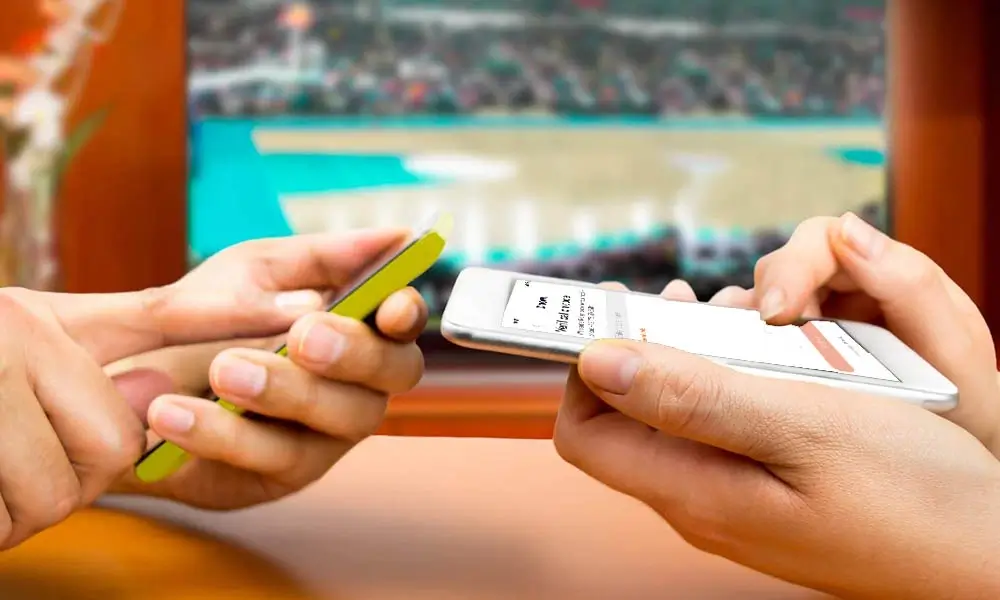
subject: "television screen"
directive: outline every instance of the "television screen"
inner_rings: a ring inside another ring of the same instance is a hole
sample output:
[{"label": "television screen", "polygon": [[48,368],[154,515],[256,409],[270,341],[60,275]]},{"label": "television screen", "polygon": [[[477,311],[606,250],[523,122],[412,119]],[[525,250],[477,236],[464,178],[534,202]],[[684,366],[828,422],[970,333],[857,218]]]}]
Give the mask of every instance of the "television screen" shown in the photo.
[{"label": "television screen", "polygon": [[466,265],[482,265],[592,281],[617,280],[644,291],[657,291],[674,277],[688,278],[703,299],[729,284],[750,285],[754,260],[781,245],[798,220],[852,210],[883,226],[886,191],[884,104],[886,98],[884,0],[311,0],[187,0],[189,60],[191,261],[197,262],[232,244],[253,238],[413,223],[434,210],[451,211],[457,224],[445,259],[416,284],[438,316],[457,272]]}]

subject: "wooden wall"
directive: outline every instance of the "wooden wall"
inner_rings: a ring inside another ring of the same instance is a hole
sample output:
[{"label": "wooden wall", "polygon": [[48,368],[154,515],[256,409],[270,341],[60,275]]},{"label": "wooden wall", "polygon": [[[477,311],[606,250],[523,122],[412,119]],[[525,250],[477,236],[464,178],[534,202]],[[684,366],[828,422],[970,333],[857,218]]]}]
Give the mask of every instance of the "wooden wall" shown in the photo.
[{"label": "wooden wall", "polygon": [[[58,231],[66,289],[77,292],[113,291],[140,289],[175,280],[184,274],[187,260],[186,219],[185,51],[184,47],[183,1],[125,0],[125,8],[112,40],[95,50],[94,64],[71,121],[110,104],[113,113],[72,166],[65,183]],[[25,35],[44,28],[35,0],[5,0],[0,11],[0,52],[10,52]]]},{"label": "wooden wall", "polygon": [[[988,0],[892,0],[889,20],[891,95],[890,158],[893,172],[894,218],[897,237],[929,253],[969,292],[986,313],[995,330],[1000,333],[1000,281],[990,273],[1000,274],[1000,237],[988,233],[1000,231],[1000,165],[997,161],[998,128],[996,41],[985,32],[996,30],[998,6]],[[104,291],[136,289],[174,280],[184,272],[186,252],[183,1],[126,0],[127,8],[112,43],[101,50],[79,110],[84,111],[112,102],[115,111],[92,145],[71,169],[60,231],[67,287],[72,291]],[[428,388],[396,401],[386,431],[396,433],[544,436],[549,432],[559,386],[551,385],[506,387],[491,383],[485,386]],[[40,25],[30,0],[5,1],[0,26],[0,50],[9,48],[18,35]]]},{"label": "wooden wall", "polygon": [[[988,96],[998,79],[996,64],[996,38],[986,34],[998,25],[996,3],[985,0],[897,0],[892,3],[889,17],[890,125],[891,131],[889,149],[893,171],[894,221],[896,236],[931,255],[977,302],[988,316],[994,331],[1000,333],[1000,290],[989,273],[1000,273],[1000,239],[986,234],[997,231],[997,164],[996,101]],[[989,127],[994,128],[992,138],[986,134]],[[987,103],[993,101],[992,117]]]}]

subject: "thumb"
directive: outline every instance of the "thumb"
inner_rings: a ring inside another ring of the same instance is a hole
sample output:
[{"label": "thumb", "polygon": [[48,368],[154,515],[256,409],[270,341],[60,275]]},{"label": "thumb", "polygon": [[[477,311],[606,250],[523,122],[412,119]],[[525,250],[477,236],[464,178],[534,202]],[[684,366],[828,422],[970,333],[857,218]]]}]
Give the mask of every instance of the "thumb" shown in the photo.
[{"label": "thumb", "polygon": [[141,368],[128,371],[112,376],[112,382],[130,407],[145,425],[149,407],[153,400],[162,395],[169,394],[175,391],[175,385],[171,378],[166,373],[153,369]]},{"label": "thumb", "polygon": [[824,418],[826,403],[816,401],[831,391],[795,382],[776,381],[744,374],[702,358],[660,345],[623,340],[601,340],[588,346],[579,359],[578,372],[585,384],[606,403],[627,416],[669,435],[702,443],[769,464],[788,462],[787,451],[793,441],[821,435],[830,418]]}]

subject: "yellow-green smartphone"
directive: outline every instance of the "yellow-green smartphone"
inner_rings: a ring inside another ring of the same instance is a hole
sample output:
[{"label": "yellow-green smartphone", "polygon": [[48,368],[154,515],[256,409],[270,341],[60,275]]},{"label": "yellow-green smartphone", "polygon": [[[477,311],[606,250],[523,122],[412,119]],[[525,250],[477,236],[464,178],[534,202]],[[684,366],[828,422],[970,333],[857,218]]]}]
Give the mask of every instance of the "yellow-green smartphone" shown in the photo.
[{"label": "yellow-green smartphone", "polygon": [[[347,286],[327,308],[328,312],[353,319],[364,320],[371,314],[392,294],[403,289],[429,269],[438,260],[446,245],[451,226],[450,214],[436,215],[432,225],[416,231],[415,235],[397,247],[386,251],[354,284]],[[147,451],[135,464],[135,473],[140,482],[153,483],[168,477],[182,467],[189,458],[188,453],[171,442],[161,441]],[[242,409],[214,395],[209,398],[233,413],[242,414]],[[287,347],[283,345],[275,352],[283,356],[287,355]]]}]

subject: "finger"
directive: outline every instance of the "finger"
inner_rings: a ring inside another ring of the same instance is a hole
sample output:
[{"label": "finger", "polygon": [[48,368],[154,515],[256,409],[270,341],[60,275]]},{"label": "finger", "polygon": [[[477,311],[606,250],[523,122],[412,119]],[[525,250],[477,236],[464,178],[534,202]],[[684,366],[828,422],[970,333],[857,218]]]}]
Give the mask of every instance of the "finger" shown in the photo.
[{"label": "finger", "polygon": [[418,292],[411,287],[391,295],[378,309],[375,322],[380,332],[389,338],[398,342],[407,343],[416,341],[426,326],[428,317],[428,307]]},{"label": "finger", "polygon": [[823,301],[820,295],[809,300],[806,304],[801,315],[803,319],[817,319],[823,317]]},{"label": "finger", "polygon": [[731,513],[734,502],[745,503],[748,496],[752,496],[757,510],[765,513],[768,500],[785,495],[784,486],[759,465],[713,447],[688,440],[665,435],[641,422],[617,412],[603,410],[604,403],[591,393],[575,372],[571,372],[555,427],[554,440],[557,451],[568,462],[613,489],[637,498],[653,507],[683,535],[700,546],[692,537],[700,532],[717,531]]},{"label": "finger", "polygon": [[149,406],[155,398],[175,391],[175,386],[169,375],[156,369],[141,368],[123,372],[112,377],[112,381],[119,394],[123,397],[128,405],[144,425]]},{"label": "finger", "polygon": [[830,423],[828,397],[833,391],[811,385],[792,382],[777,382],[743,374],[701,358],[663,346],[620,340],[594,342],[581,353],[578,369],[582,379],[593,392],[615,409],[664,433],[709,445],[769,464],[783,464],[796,459],[791,442],[812,436],[822,438]]},{"label": "finger", "polygon": [[[828,218],[810,220],[800,226],[787,246],[762,261],[757,268],[757,291],[763,295],[761,314],[773,313],[775,322],[794,318],[809,297],[822,286],[858,290],[873,300],[881,311],[889,328],[903,341],[957,385],[961,394],[960,406],[947,416],[971,432],[992,448],[997,442],[993,440],[995,424],[1000,418],[1000,406],[993,401],[996,391],[993,375],[996,361],[992,338],[984,319],[969,297],[928,257],[910,246],[894,241],[850,212],[838,219]],[[769,298],[784,299],[783,309],[765,308]]]},{"label": "finger", "polygon": [[229,348],[246,348],[275,350],[283,344],[285,335],[281,335],[279,339],[275,337],[256,339],[241,339],[166,348],[127,358],[108,365],[104,369],[109,375],[114,376],[136,370],[154,370],[166,375],[173,384],[173,389],[156,394],[173,393],[192,396],[202,396],[209,388],[209,369],[212,362],[219,353]]},{"label": "finger", "polygon": [[21,370],[8,369],[0,384],[5,392],[0,421],[0,495],[6,508],[6,515],[0,522],[0,550],[10,549],[43,529],[59,523],[76,509],[82,497],[79,479],[46,415],[24,375],[23,366]]},{"label": "finger", "polygon": [[837,219],[830,217],[817,217],[802,222],[782,248],[760,259],[755,266],[755,303],[763,318],[773,324],[789,324],[801,318],[807,309],[817,305],[818,296],[825,293],[825,288],[832,287],[841,291],[849,291],[854,289],[853,283],[842,271],[829,242],[829,231],[836,225]]},{"label": "finger", "polygon": [[181,396],[162,396],[150,406],[149,420],[151,428],[158,434],[198,458],[220,462],[236,468],[268,476],[280,482],[312,481],[320,475],[338,458],[353,446],[353,442],[330,437],[304,429],[299,430],[275,423],[250,420],[237,415],[208,400]]},{"label": "finger", "polygon": [[676,279],[669,282],[665,287],[661,293],[663,297],[671,300],[693,302],[697,301],[697,296],[690,284],[683,280]]},{"label": "finger", "polygon": [[29,380],[33,383],[34,395],[56,434],[77,475],[82,503],[89,503],[103,493],[106,487],[137,460],[145,448],[145,434],[140,418],[136,415],[98,364],[56,326],[39,318],[21,305],[0,294],[0,321],[7,324],[18,323],[26,333],[15,337],[28,341],[29,347],[22,347]]},{"label": "finger", "polygon": [[290,331],[288,338],[288,353],[291,360],[314,374],[330,379],[357,384],[379,391],[392,394],[410,390],[418,383],[423,373],[424,363],[423,356],[415,344],[401,344],[382,338],[361,322],[327,313],[315,313],[297,321]]},{"label": "finger", "polygon": [[[389,229],[358,232],[345,236],[306,235],[248,242],[227,249],[177,283],[165,287],[124,294],[44,294],[39,296],[53,311],[67,332],[103,364],[158,348],[242,337],[265,337],[286,331],[294,320],[317,308],[322,301],[320,294],[308,290],[343,287],[367,265],[405,239],[406,230]],[[251,294],[244,289],[221,291],[215,286],[220,270],[228,266],[233,269],[247,269],[261,293]]]},{"label": "finger", "polygon": [[624,292],[629,292],[628,288],[622,283],[614,281],[606,281],[601,283],[597,286],[605,290],[611,291]]},{"label": "finger", "polygon": [[992,444],[996,423],[1000,418],[1000,406],[993,399],[996,393],[995,383],[996,359],[992,337],[985,321],[970,299],[943,272],[930,258],[910,246],[896,242],[852,214],[847,214],[831,229],[828,240],[842,268],[859,288],[878,303],[890,328],[895,334],[959,387],[962,399],[959,407],[948,416],[988,444]]},{"label": "finger", "polygon": [[727,307],[744,308],[751,308],[755,306],[755,301],[753,292],[738,286],[729,286],[719,291],[710,299],[709,303],[714,305]]},{"label": "finger", "polygon": [[307,371],[284,357],[261,351],[233,349],[220,354],[212,364],[211,373],[212,387],[219,396],[253,413],[297,423],[324,434],[357,442],[373,434],[382,423],[388,399],[386,395],[364,388],[325,379]]}]

